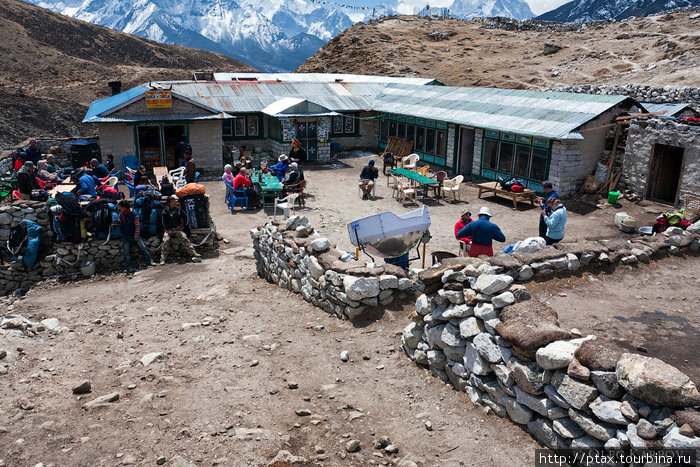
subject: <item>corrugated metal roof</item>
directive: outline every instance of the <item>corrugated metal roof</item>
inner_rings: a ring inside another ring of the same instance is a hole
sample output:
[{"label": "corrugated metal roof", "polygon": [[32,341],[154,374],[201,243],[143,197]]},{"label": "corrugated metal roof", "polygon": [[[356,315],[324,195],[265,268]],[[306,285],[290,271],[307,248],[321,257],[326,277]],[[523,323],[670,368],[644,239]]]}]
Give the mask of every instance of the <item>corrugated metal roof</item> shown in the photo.
[{"label": "corrugated metal roof", "polygon": [[273,103],[262,109],[262,113],[272,116],[279,117],[299,117],[336,116],[340,114],[308,100],[299,98],[285,97]]},{"label": "corrugated metal roof", "polygon": [[386,76],[346,74],[304,73],[227,73],[223,72],[213,74],[215,81],[220,82],[240,80],[250,80],[255,79],[260,82],[265,81],[302,82],[310,83],[314,82],[327,83],[339,81],[339,82],[368,83],[382,83],[386,84],[395,83],[399,83],[421,85],[426,85],[439,83],[435,78],[392,77]]},{"label": "corrugated metal roof", "polygon": [[694,111],[690,105],[682,103],[677,104],[665,103],[660,104],[645,102],[643,102],[642,105],[649,113],[666,112],[659,116],[666,117],[671,117],[676,116],[682,112],[687,109]]},{"label": "corrugated metal roof", "polygon": [[397,84],[387,86],[372,105],[372,110],[443,121],[489,129],[556,139],[582,139],[581,135],[575,132],[579,127],[614,106],[629,98],[625,96],[592,95],[584,94],[487,88],[466,88],[435,86],[417,86]]},{"label": "corrugated metal roof", "polygon": [[134,87],[128,90],[112,96],[92,102],[84,118],[83,123],[88,122],[94,122],[96,117],[105,112],[124,104],[132,99],[141,95],[150,88],[145,84]]},{"label": "corrugated metal roof", "polygon": [[122,123],[139,122],[162,121],[183,121],[206,120],[226,119],[235,118],[230,115],[222,112],[220,113],[208,115],[196,114],[175,114],[159,115],[156,117],[148,115],[119,116],[115,117],[108,116],[102,117],[96,117],[90,120],[91,123]]}]

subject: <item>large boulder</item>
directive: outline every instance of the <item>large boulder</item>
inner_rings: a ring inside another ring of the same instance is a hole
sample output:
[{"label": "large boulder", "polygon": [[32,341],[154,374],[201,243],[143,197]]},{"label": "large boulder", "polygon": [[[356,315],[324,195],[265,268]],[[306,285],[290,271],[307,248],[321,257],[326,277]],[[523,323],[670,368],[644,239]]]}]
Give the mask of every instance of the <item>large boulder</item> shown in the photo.
[{"label": "large boulder", "polygon": [[485,294],[490,295],[498,293],[508,288],[513,282],[513,277],[502,274],[483,274],[478,277],[474,287],[474,289]]},{"label": "large boulder", "polygon": [[618,361],[624,352],[619,345],[612,341],[601,338],[590,340],[583,342],[574,353],[574,357],[583,365],[592,371],[614,371]]},{"label": "large boulder", "polygon": [[361,301],[362,299],[375,297],[379,295],[380,291],[379,281],[375,278],[360,278],[349,275],[346,275],[343,282],[345,292],[348,298],[355,301]]},{"label": "large boulder", "polygon": [[496,329],[497,333],[521,349],[534,351],[554,341],[570,339],[572,337],[570,333],[559,327],[557,313],[547,305],[537,300],[529,300],[505,307],[500,313],[499,318],[501,322],[497,324]]},{"label": "large boulder", "polygon": [[700,405],[700,393],[689,377],[676,368],[658,359],[625,352],[617,363],[616,372],[619,384],[630,394],[649,403],[660,406],[679,407],[695,406]]},{"label": "large boulder", "polygon": [[572,360],[574,353],[583,342],[587,340],[596,339],[593,335],[587,337],[565,341],[556,341],[551,343],[544,347],[538,349],[536,353],[536,358],[537,362],[543,369],[550,370],[554,370],[567,367]]}]

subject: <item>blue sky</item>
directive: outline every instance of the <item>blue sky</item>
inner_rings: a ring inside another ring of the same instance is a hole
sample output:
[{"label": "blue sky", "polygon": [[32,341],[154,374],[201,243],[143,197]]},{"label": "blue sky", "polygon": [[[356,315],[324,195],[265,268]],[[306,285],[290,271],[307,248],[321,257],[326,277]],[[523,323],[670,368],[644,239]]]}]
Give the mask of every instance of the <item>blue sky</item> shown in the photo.
[{"label": "blue sky", "polygon": [[[401,13],[412,13],[415,7],[423,7],[427,3],[436,7],[443,7],[450,6],[454,0],[435,0],[427,2],[424,0],[398,0]],[[569,0],[525,0],[535,14],[541,14],[547,11],[549,11],[567,2]],[[381,0],[346,0],[347,4],[361,6],[373,6],[383,1]]]}]

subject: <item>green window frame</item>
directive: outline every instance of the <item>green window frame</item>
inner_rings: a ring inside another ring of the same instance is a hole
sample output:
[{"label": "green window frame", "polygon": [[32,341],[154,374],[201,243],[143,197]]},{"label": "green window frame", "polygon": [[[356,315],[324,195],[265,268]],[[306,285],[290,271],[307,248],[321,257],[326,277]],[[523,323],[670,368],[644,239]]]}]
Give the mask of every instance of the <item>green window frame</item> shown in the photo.
[{"label": "green window frame", "polygon": [[242,114],[238,115],[234,115],[234,119],[228,119],[222,120],[222,135],[225,140],[235,140],[258,139],[263,137],[263,118],[258,114]]},{"label": "green window frame", "polygon": [[542,138],[498,132],[493,130],[485,130],[482,146],[482,154],[480,175],[486,178],[495,179],[499,176],[504,177],[516,177],[526,182],[527,187],[541,191],[541,183],[549,177],[549,167],[551,159],[551,140]]},{"label": "green window frame", "polygon": [[348,114],[333,116],[331,119],[331,131],[330,133],[331,137],[348,137],[359,136],[359,125],[357,121],[358,117],[358,114]]},{"label": "green window frame", "polygon": [[448,124],[444,122],[424,119],[416,117],[387,114],[383,114],[380,120],[379,137],[380,146],[385,147],[390,136],[395,136],[414,141],[414,152],[418,154],[423,162],[442,166],[446,166],[448,130]]}]

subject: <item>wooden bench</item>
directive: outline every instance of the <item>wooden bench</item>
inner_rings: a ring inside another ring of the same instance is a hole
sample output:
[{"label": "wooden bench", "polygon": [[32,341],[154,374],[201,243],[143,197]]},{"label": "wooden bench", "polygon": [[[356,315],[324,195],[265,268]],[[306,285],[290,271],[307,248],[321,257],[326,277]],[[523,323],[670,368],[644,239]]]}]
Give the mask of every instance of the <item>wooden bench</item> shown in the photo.
[{"label": "wooden bench", "polygon": [[536,205],[535,201],[536,193],[534,190],[526,189],[522,192],[514,192],[505,190],[501,188],[499,182],[486,182],[477,185],[479,190],[478,194],[478,198],[481,198],[483,192],[492,193],[496,196],[501,196],[512,199],[514,208],[517,210],[517,204],[518,200],[529,200],[534,207]]}]

